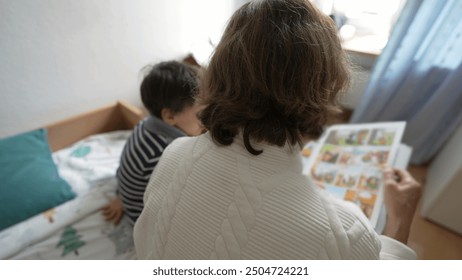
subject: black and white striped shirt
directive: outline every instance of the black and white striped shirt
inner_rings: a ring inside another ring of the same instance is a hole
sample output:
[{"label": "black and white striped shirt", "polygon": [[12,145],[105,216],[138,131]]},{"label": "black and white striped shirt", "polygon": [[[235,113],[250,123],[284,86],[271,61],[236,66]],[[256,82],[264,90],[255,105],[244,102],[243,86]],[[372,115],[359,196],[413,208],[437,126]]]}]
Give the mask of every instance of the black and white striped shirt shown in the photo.
[{"label": "black and white striped shirt", "polygon": [[118,194],[122,201],[124,208],[124,213],[127,215],[131,222],[135,223],[143,208],[143,196],[151,175],[161,156],[165,148],[169,144],[176,138],[184,135],[181,131],[167,124],[155,117],[151,116],[140,122],[134,129],[132,134],[127,141],[121,156],[120,165],[117,171],[118,189]]}]

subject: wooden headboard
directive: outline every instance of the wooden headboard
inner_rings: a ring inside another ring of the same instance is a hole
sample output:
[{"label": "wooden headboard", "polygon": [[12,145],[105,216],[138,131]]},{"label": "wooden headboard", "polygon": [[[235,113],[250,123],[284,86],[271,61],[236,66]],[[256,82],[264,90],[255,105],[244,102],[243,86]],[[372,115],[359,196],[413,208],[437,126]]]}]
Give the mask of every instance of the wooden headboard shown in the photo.
[{"label": "wooden headboard", "polygon": [[143,119],[144,115],[142,110],[124,101],[119,101],[114,104],[110,105],[85,113],[70,118],[44,127],[48,130],[48,139],[51,149],[54,151],[64,148],[86,137],[94,134],[107,132],[117,130],[121,130],[132,129],[139,121]]}]

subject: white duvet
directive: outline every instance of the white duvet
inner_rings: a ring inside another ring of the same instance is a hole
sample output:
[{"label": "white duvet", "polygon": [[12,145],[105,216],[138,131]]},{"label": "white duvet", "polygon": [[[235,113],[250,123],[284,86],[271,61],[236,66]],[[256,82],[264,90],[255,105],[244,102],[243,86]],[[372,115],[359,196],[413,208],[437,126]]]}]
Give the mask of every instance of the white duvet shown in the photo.
[{"label": "white duvet", "polygon": [[117,131],[91,136],[67,148],[54,153],[53,158],[58,167],[61,176],[69,183],[76,194],[76,198],[6,229],[0,232],[0,259],[133,259],[135,255],[132,236],[132,227],[125,219],[117,226],[104,221],[100,209],[111,198],[115,196],[116,185],[115,174],[124,145],[132,131]]}]

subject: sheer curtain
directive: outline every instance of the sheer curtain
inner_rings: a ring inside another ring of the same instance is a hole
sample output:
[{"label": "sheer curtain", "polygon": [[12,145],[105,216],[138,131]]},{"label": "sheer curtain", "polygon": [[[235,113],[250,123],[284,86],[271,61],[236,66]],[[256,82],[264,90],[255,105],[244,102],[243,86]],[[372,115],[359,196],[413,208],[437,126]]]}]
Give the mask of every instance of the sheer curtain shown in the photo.
[{"label": "sheer curtain", "polygon": [[435,0],[408,0],[383,52],[379,57],[373,70],[363,98],[351,119],[351,123],[406,120],[407,124],[403,142],[413,146],[414,150],[411,162],[415,164],[425,163],[434,156],[451,134],[462,123],[462,1],[458,0],[439,1]]}]

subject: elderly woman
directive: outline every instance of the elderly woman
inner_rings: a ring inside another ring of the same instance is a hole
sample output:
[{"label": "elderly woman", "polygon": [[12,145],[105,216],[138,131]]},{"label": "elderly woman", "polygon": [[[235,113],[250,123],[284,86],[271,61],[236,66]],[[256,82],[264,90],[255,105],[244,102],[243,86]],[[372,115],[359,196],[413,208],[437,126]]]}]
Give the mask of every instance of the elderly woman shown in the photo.
[{"label": "elderly woman", "polygon": [[415,258],[414,252],[406,246],[410,225],[419,196],[419,185],[405,170],[385,170],[385,200],[388,216],[384,236],[377,235],[366,218],[356,206],[329,197],[302,173],[301,148],[306,141],[319,137],[328,119],[337,111],[336,104],[338,93],[348,85],[348,67],[333,21],[319,12],[306,0],[263,0],[246,3],[233,15],[202,79],[200,101],[205,108],[199,116],[208,132],[198,137],[177,139],[167,148],[149,182],[145,196],[145,207],[135,226],[134,237],[139,259],[344,259]]}]

